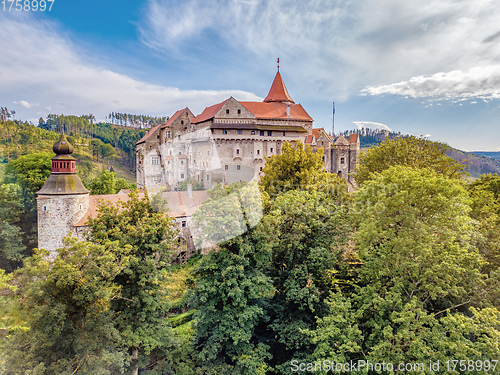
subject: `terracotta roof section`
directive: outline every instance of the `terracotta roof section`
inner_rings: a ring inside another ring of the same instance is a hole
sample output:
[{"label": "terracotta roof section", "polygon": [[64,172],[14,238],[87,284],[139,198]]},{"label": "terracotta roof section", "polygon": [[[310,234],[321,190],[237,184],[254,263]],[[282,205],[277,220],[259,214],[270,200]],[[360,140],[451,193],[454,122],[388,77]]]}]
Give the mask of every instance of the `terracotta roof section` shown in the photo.
[{"label": "terracotta roof section", "polygon": [[351,134],[349,138],[349,143],[354,143],[358,142],[359,138],[359,134],[355,133],[356,134]]},{"label": "terracotta roof section", "polygon": [[181,114],[181,113],[185,111],[187,109],[179,109],[181,110],[176,111],[172,117],[170,117],[168,121],[164,124],[162,124],[161,129],[163,129],[170,126]]},{"label": "terracotta roof section", "polygon": [[152,135],[164,124],[159,124],[148,131],[140,140],[136,142],[136,145],[143,143]]},{"label": "terracotta roof section", "polygon": [[[95,219],[99,213],[98,209],[100,202],[107,202],[113,205],[117,205],[119,201],[126,202],[131,198],[126,194],[110,194],[108,195],[94,195],[89,197],[89,208],[85,215],[76,223],[72,225],[75,227],[80,227],[87,226],[87,220],[90,218]],[[144,197],[144,193],[139,193],[138,199],[142,199]]]},{"label": "terracotta roof section", "polygon": [[[187,191],[181,191],[177,192],[162,192],[162,198],[167,200],[168,215],[173,218],[191,216],[197,209],[208,197],[207,191],[191,191],[191,197]],[[99,213],[98,209],[100,202],[106,202],[114,206],[119,204],[119,201],[126,202],[131,198],[125,194],[111,194],[109,195],[95,195],[89,197],[89,208],[87,212],[78,222],[73,225],[75,227],[82,227],[87,226],[87,220],[91,218],[95,219]],[[138,198],[141,199],[144,197],[144,192],[140,192]]]},{"label": "terracotta roof section", "polygon": [[227,100],[209,107],[206,107],[202,113],[195,117],[191,120],[191,123],[195,124],[196,123],[200,123],[208,120],[213,118],[221,109],[224,105],[229,99],[227,99]]},{"label": "terracotta roof section", "polygon": [[305,141],[306,144],[311,144],[313,142],[314,136],[312,135],[307,135]]},{"label": "terracotta roof section", "polygon": [[268,94],[264,101],[265,103],[274,102],[285,102],[294,103],[293,99],[289,95],[280,73],[279,70],[275,77]]},{"label": "terracotta roof section", "polygon": [[[313,120],[304,109],[300,104],[289,104],[274,102],[239,102],[255,116],[259,119],[275,119],[292,120],[313,121]],[[287,107],[290,106],[290,116],[287,115]]]}]

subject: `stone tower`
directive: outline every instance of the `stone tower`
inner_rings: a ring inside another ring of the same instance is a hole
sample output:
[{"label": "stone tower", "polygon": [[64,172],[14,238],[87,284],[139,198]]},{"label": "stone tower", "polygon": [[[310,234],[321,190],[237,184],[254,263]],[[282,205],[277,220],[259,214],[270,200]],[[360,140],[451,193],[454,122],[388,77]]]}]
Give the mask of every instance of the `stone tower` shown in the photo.
[{"label": "stone tower", "polygon": [[79,177],[76,175],[75,166],[76,159],[71,155],[74,149],[63,133],[58,142],[54,143],[53,150],[57,155],[52,159],[52,171],[41,190],[37,192],[38,244],[38,248],[42,248],[50,251],[50,256],[53,260],[57,254],[57,249],[63,246],[62,239],[68,235],[73,229],[73,225],[80,220],[89,209],[89,192],[83,185]]}]

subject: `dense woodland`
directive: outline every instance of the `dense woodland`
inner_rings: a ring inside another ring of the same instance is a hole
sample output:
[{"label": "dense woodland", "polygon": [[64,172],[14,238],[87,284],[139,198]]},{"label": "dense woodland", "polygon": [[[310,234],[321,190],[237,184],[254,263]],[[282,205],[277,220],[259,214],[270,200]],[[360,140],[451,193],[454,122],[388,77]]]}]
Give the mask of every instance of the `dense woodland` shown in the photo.
[{"label": "dense woodland", "polygon": [[44,171],[33,175],[9,161],[4,178],[16,174],[14,183],[0,185],[0,222],[10,239],[2,244],[1,257],[24,256],[22,267],[6,275],[0,270],[1,351],[0,373],[15,374],[295,374],[301,362],[308,373],[334,373],[321,365],[327,360],[342,364],[354,362],[409,364],[441,361],[439,372],[426,367],[419,374],[459,374],[446,368],[444,362],[457,359],[478,370],[466,373],[491,374],[499,371],[500,345],[500,176],[491,173],[471,182],[464,175],[464,165],[447,156],[448,146],[415,137],[397,137],[363,152],[355,178],[359,189],[348,194],[346,181],[323,171],[321,153],[285,144],[282,155],[269,158],[259,183],[216,186],[193,218],[204,242],[219,245],[206,256],[197,256],[184,265],[172,265],[177,230],[168,215],[152,207],[148,197],[140,200],[133,190],[129,201],[120,207],[106,207],[91,223],[88,241],[69,239],[52,264],[48,262],[42,249],[27,257],[16,249],[20,228],[16,229],[28,187],[42,181]]}]

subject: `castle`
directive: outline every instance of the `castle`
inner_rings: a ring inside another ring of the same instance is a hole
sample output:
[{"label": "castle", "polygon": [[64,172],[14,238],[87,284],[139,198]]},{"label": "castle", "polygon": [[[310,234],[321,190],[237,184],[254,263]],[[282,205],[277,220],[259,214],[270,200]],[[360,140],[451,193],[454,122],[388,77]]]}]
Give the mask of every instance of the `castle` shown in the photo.
[{"label": "castle", "polygon": [[[136,144],[137,160],[137,188],[156,189],[168,203],[169,216],[175,220],[179,229],[177,255],[181,261],[193,255],[196,251],[193,239],[196,229],[192,230],[191,216],[207,197],[207,190],[219,183],[229,184],[238,181],[249,181],[258,179],[263,169],[266,156],[280,155],[284,142],[294,143],[298,141],[311,146],[313,151],[324,150],[323,160],[325,169],[346,179],[350,185],[354,184],[352,177],[360,152],[359,134],[352,134],[348,140],[341,135],[335,139],[322,128],[313,129],[313,120],[300,104],[296,104],[289,94],[278,70],[267,96],[263,102],[238,101],[231,97],[224,101],[206,108],[201,114],[195,116],[187,107],[176,112],[168,121],[153,128]],[[91,196],[76,174],[76,160],[72,155],[74,149],[63,134],[52,150],[57,155],[52,160],[52,172],[41,190],[37,192],[38,248],[49,250],[51,258],[55,258],[57,249],[63,246],[62,240],[70,233],[83,240],[88,230],[87,219],[97,217],[99,202],[104,201],[114,204],[130,199],[124,191],[117,194]],[[179,191],[180,183],[196,181],[204,187],[204,191],[193,191],[189,184],[187,191]]]},{"label": "castle", "polygon": [[250,181],[259,176],[263,169],[266,156],[280,155],[283,143],[300,141],[311,146],[313,151],[324,150],[323,160],[325,169],[346,179],[352,184],[354,182],[350,175],[354,170],[359,156],[360,146],[358,134],[351,135],[348,140],[341,136],[334,140],[323,128],[313,129],[313,120],[301,105],[294,102],[287,90],[281,75],[278,70],[268,94],[263,102],[239,101],[232,97],[222,102],[208,107],[196,117],[189,108],[180,109],[165,123],[152,128],[136,145],[136,159],[137,185],[141,188],[165,188],[169,190],[177,190],[182,182],[196,181],[208,189],[221,182],[228,184],[238,181]]}]

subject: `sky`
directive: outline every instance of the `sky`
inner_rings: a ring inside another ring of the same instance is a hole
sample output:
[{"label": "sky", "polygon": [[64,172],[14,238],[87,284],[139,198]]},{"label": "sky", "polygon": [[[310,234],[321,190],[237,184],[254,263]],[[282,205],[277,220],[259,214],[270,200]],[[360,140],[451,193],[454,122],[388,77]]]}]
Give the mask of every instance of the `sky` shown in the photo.
[{"label": "sky", "polygon": [[111,112],[168,116],[187,106],[197,115],[205,108],[233,96],[238,100],[260,101],[266,96],[277,70],[276,59],[280,57],[280,71],[292,98],[303,106],[314,120],[314,126],[332,130],[332,102],[335,108],[335,132],[363,127],[380,128],[427,137],[463,150],[500,151],[500,8],[495,0],[355,0],[206,0],[80,1],[56,0],[43,11],[8,9],[11,3],[7,0],[5,6],[0,2],[0,106],[16,111],[16,118],[36,122],[50,113],[79,115],[92,113],[102,121]]}]

